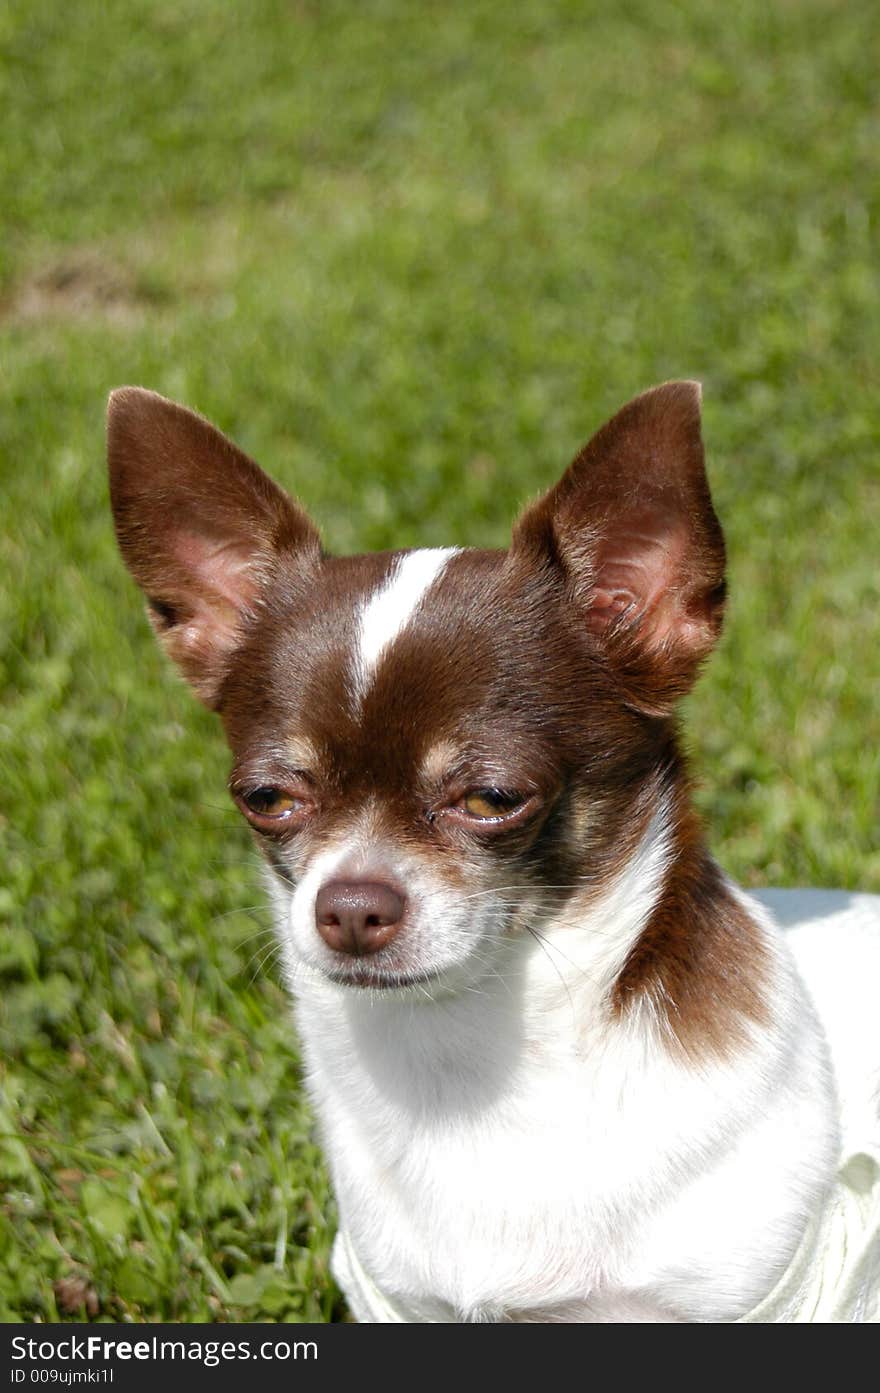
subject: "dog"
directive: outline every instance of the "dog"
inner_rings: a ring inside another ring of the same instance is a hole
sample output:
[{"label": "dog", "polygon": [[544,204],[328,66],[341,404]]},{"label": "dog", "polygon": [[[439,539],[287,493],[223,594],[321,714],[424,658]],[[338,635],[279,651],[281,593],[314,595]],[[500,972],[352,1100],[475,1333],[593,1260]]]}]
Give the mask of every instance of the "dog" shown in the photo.
[{"label": "dog", "polygon": [[880,972],[880,896],[773,890],[751,898],[731,883],[710,855],[694,811],[674,713],[719,636],[725,598],[725,547],[705,476],[698,383],[673,381],[637,396],[595,434],[556,485],[521,513],[507,552],[453,547],[330,557],[306,513],[207,420],[142,388],[121,388],[110,396],[108,442],[112,509],[122,557],[144,593],[158,638],[203,702],[219,713],[234,758],[229,787],[265,859],[285,968],[340,1216],[332,1268],[359,1322],[759,1322],[880,1320],[880,1034],[875,991]]}]

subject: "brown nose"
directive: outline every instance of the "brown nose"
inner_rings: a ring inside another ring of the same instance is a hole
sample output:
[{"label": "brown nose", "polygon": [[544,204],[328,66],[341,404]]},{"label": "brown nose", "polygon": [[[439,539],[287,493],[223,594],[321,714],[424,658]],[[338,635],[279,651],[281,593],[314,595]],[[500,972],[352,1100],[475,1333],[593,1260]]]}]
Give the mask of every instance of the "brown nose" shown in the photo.
[{"label": "brown nose", "polygon": [[334,881],[323,885],[316,898],[316,924],[321,936],[331,949],[357,956],[367,955],[378,951],[391,941],[400,929],[406,906],[405,898],[385,882]]}]

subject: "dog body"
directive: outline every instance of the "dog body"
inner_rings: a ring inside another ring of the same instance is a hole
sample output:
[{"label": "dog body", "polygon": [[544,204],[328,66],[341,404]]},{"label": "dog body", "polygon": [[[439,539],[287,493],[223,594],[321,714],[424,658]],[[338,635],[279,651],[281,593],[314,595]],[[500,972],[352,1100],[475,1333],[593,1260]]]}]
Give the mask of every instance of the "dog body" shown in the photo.
[{"label": "dog body", "polygon": [[[358,1320],[620,1321],[863,1318],[879,1312],[878,1034],[872,996],[880,969],[880,899],[794,892],[771,903],[775,916],[803,923],[783,934],[768,909],[730,885],[707,851],[692,809],[673,713],[719,633],[724,596],[724,547],[704,476],[696,385],[676,382],[635,399],[590,441],[558,485],[524,512],[507,553],[450,548],[350,558],[327,558],[306,515],[204,420],[137,388],[113,394],[110,418],[111,490],[120,545],[164,645],[223,723],[235,759],[229,786],[265,853],[285,964],[342,1220],[334,1267]],[[829,1286],[827,1256],[842,1240],[848,1256]],[[857,1176],[858,1201],[840,1191],[843,1163]]]},{"label": "dog body", "polygon": [[[880,971],[871,897],[839,897],[836,920],[816,915],[809,892],[791,895],[785,904],[812,920],[784,943],[758,903],[749,908],[773,965],[776,1007],[772,1030],[727,1060],[685,1069],[648,1045],[638,1027],[609,1039],[602,1006],[607,964],[596,957],[596,937],[610,921],[591,916],[547,926],[542,943],[521,937],[480,986],[427,1009],[405,1002],[342,1001],[316,984],[302,989],[297,1014],[346,1234],[337,1247],[337,1273],[358,1319],[580,1321],[731,1320],[751,1311],[789,1265],[809,1218],[822,1204],[839,1153],[839,1110],[825,1039],[787,948],[802,945],[822,973],[830,932],[836,953]],[[852,1018],[851,982],[825,985],[842,1057],[864,1060],[871,1015]],[[864,1070],[851,1102],[870,1106],[869,1070]]]}]

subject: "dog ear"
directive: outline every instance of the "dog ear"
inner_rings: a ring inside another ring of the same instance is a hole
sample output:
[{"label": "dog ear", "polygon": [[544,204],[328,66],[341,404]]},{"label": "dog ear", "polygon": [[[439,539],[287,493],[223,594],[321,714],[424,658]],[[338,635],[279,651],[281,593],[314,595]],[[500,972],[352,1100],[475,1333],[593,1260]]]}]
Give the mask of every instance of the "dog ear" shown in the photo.
[{"label": "dog ear", "polygon": [[108,411],[108,453],[111,499],[118,541],[125,563],[147,596],[150,618],[162,644],[207,706],[216,706],[229,661],[281,555],[294,556],[305,564],[315,563],[320,554],[319,536],[308,518],[259,467],[202,417],[147,390],[126,386],[111,393]]},{"label": "dog ear", "polygon": [[583,623],[618,678],[630,703],[651,714],[665,715],[693,684],[699,664],[713,648],[721,625],[725,595],[723,534],[712,504],[706,476],[700,426],[700,385],[683,380],[656,387],[632,400],[587,443],[558,484],[524,512],[515,528],[511,556],[546,565],[550,561],[563,571],[570,597],[583,616]]}]

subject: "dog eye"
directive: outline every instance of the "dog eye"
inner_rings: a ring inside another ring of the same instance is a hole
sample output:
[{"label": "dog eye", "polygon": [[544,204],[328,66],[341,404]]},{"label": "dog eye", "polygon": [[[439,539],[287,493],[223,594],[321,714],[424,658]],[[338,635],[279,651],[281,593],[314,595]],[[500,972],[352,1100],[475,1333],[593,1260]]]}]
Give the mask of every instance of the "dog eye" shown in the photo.
[{"label": "dog eye", "polygon": [[460,801],[458,806],[472,817],[483,820],[502,818],[523,804],[524,800],[522,794],[496,789],[479,789],[467,793]]},{"label": "dog eye", "polygon": [[265,786],[240,796],[240,802],[244,805],[245,809],[259,818],[264,818],[282,820],[286,818],[300,806],[301,800],[282,789],[270,786]]}]

